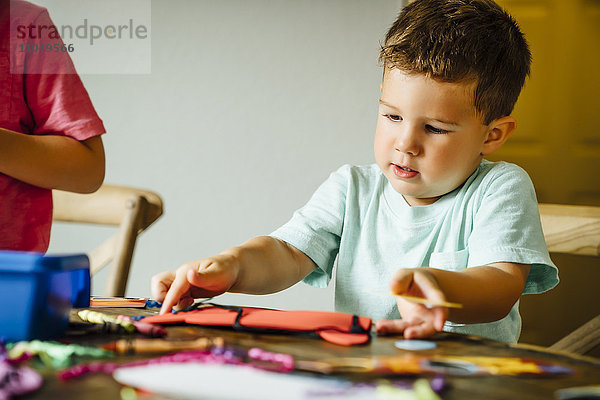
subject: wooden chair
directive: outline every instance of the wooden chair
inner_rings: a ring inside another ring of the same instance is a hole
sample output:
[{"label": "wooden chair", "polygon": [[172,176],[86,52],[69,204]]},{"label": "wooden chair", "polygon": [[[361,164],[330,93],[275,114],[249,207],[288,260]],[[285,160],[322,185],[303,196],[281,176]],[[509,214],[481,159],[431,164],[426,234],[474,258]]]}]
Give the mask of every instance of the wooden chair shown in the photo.
[{"label": "wooden chair", "polygon": [[[554,253],[576,254],[590,256],[600,259],[600,207],[547,204],[540,204],[539,209],[545,238],[549,252]],[[550,346],[550,349],[578,354],[586,354],[600,344],[600,314]]]},{"label": "wooden chair", "polygon": [[118,226],[118,231],[100,246],[88,254],[90,261],[90,273],[93,275],[112,261],[104,294],[108,296],[124,296],[137,236],[161,216],[163,209],[162,200],[160,196],[154,192],[128,187],[109,185],[103,185],[99,190],[91,194],[79,194],[55,190],[53,192],[54,211],[53,216],[54,221],[83,223]]}]

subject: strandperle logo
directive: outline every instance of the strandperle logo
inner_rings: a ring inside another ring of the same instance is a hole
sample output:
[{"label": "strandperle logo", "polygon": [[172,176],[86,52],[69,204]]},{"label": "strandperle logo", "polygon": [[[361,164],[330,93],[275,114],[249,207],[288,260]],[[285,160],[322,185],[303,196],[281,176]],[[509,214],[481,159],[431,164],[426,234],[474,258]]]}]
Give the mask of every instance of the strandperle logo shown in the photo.
[{"label": "strandperle logo", "polygon": [[148,27],[143,24],[136,24],[133,19],[129,19],[126,24],[107,24],[103,25],[91,24],[86,17],[82,23],[76,26],[70,25],[38,25],[32,24],[27,26],[21,25],[16,25],[16,39],[61,39],[66,42],[75,39],[86,39],[90,45],[94,45],[98,40],[132,39],[139,39],[143,40],[148,38]]},{"label": "strandperle logo", "polygon": [[[22,71],[21,63],[28,62],[25,73],[31,74],[50,73],[109,74],[151,74],[152,30],[152,0],[30,0],[44,9],[34,20],[30,14],[18,15],[25,10],[18,6],[11,6],[10,44],[14,55],[11,59],[11,70]],[[61,69],[56,67],[69,58],[76,68]]]}]

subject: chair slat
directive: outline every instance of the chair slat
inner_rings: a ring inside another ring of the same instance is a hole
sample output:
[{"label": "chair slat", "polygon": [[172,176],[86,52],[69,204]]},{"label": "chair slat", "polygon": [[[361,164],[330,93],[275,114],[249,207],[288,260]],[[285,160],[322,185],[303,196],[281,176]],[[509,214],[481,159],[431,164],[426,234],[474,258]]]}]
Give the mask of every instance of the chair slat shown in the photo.
[{"label": "chair slat", "polygon": [[53,221],[118,226],[119,230],[116,235],[110,238],[96,249],[90,252],[90,271],[93,275],[111,262],[111,268],[104,294],[108,296],[124,296],[131,262],[138,235],[146,229],[163,214],[163,202],[158,194],[150,191],[129,187],[112,185],[103,185],[97,192],[90,194],[79,194],[55,190],[53,192],[54,211],[53,212]]}]

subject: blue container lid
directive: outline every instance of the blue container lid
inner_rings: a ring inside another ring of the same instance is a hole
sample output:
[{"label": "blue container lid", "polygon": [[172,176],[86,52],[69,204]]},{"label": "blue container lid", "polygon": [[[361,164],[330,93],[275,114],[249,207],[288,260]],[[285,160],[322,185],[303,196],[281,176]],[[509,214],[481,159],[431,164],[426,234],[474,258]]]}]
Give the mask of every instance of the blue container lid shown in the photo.
[{"label": "blue container lid", "polygon": [[5,251],[0,251],[0,272],[15,272],[30,273],[41,272],[45,273],[51,271],[67,271],[79,269],[85,269],[89,268],[89,261],[87,256],[83,254],[69,255],[44,255],[43,253],[31,252]]}]

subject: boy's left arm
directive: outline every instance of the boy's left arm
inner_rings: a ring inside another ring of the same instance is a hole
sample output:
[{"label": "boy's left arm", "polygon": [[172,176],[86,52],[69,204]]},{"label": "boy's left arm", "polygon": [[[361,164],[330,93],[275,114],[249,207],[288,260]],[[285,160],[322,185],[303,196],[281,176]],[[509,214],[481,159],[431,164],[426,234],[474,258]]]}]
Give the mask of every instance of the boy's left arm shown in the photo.
[{"label": "boy's left arm", "polygon": [[416,304],[401,298],[397,301],[402,320],[381,320],[376,323],[377,333],[403,333],[406,338],[420,338],[429,336],[443,329],[445,319],[459,323],[482,323],[495,321],[505,317],[522,294],[529,271],[530,265],[512,263],[495,263],[483,266],[468,268],[459,272],[430,268],[400,269],[395,274],[390,287],[393,293],[427,298],[433,302],[448,301],[462,304],[463,308],[429,307],[421,304]]},{"label": "boy's left arm", "polygon": [[85,140],[79,141],[71,137],[55,135],[27,135],[0,128],[0,172],[27,183],[44,188],[65,190],[81,193],[91,193],[98,189],[103,182],[105,171],[105,157],[103,144],[100,136],[95,136]]}]

